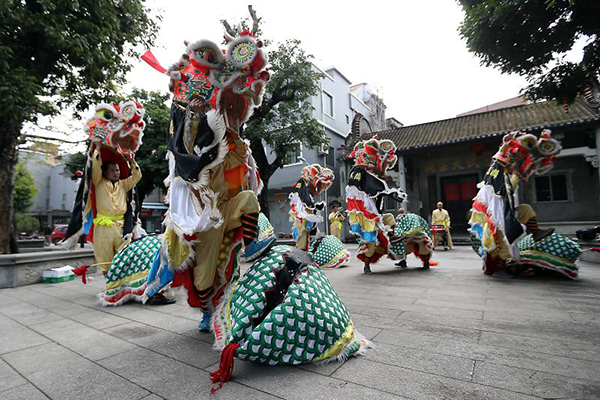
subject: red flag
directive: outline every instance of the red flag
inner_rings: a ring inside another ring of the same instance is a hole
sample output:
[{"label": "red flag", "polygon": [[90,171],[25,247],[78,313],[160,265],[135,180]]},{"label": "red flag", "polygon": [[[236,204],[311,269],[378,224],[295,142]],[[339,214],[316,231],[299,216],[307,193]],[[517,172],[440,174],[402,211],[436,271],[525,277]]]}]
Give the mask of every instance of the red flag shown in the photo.
[{"label": "red flag", "polygon": [[151,50],[148,49],[141,57],[141,59],[148,63],[153,68],[161,73],[166,73],[166,69],[160,65],[160,64],[156,58],[151,51]]}]

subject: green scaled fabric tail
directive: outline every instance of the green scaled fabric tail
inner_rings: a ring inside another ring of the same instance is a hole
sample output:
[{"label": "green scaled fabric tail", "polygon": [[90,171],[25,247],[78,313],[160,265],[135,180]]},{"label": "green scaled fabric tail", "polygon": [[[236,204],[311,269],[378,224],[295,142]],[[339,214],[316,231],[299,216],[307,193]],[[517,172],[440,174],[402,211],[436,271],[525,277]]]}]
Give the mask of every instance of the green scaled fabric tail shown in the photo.
[{"label": "green scaled fabric tail", "polygon": [[[355,329],[347,310],[324,273],[317,265],[311,262],[306,253],[289,246],[276,246],[249,268],[237,282],[233,282],[217,307],[213,321],[217,349],[231,351],[235,348],[234,356],[239,359],[254,361],[270,365],[294,365],[310,362],[320,362],[343,361],[352,355],[362,353],[368,342]],[[287,288],[280,277],[290,271],[293,279],[286,282],[292,282]]]},{"label": "green scaled fabric tail", "polygon": [[537,242],[534,241],[531,233],[520,241],[518,245],[520,253],[520,263],[537,266],[537,267],[557,272],[571,279],[576,279],[578,275],[578,268],[575,263],[581,253],[581,248],[576,242],[555,232],[553,234]]},{"label": "green scaled fabric tail", "polygon": [[424,255],[431,254],[433,250],[432,233],[426,220],[420,216],[413,213],[407,213],[397,220],[394,232],[394,236],[404,237],[403,240],[396,241],[391,243],[389,252],[392,259],[396,260],[400,260],[405,258],[407,252],[410,252],[416,249],[416,255],[422,254]]},{"label": "green scaled fabric tail", "polygon": [[101,296],[102,306],[118,306],[130,300],[141,302],[146,288],[146,283],[150,268],[157,252],[161,245],[161,241],[159,237],[155,236],[146,236],[141,239],[132,242],[114,256],[111,266],[106,275],[106,287],[104,292]]}]

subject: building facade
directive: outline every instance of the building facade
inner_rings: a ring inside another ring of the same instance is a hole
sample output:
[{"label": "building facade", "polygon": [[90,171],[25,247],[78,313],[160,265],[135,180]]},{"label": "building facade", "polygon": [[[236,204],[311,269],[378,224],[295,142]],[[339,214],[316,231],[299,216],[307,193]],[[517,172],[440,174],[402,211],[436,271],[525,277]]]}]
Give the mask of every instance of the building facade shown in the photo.
[{"label": "building facade", "polygon": [[40,221],[40,228],[47,226],[52,227],[59,224],[67,224],[70,219],[72,208],[74,203],[79,182],[79,179],[72,179],[72,173],[68,170],[63,162],[61,157],[37,151],[21,150],[19,153],[19,160],[24,163],[35,180],[35,185],[38,190],[31,207],[29,213]]},{"label": "building facade", "polygon": [[451,119],[399,128],[379,133],[383,137],[393,140],[397,144],[401,174],[397,175],[398,184],[408,192],[408,211],[416,213],[429,220],[437,202],[442,200],[452,219],[453,234],[467,236],[468,216],[477,188],[505,134],[514,131],[524,131],[539,135],[542,129],[551,129],[553,137],[561,142],[563,149],[558,157],[552,170],[546,175],[532,177],[529,182],[520,184],[517,194],[517,202],[531,204],[537,213],[540,225],[556,227],[558,232],[571,235],[578,229],[600,225],[600,177],[598,167],[600,155],[600,111],[579,98],[574,104],[567,108],[548,102],[521,105],[461,116]]},{"label": "building facade", "polygon": [[[328,215],[330,203],[337,201],[344,205],[345,187],[347,183],[347,172],[346,163],[338,161],[338,149],[345,144],[355,114],[359,113],[368,118],[372,113],[371,108],[363,101],[363,97],[359,97],[362,93],[355,88],[353,93],[351,82],[337,69],[333,67],[322,70],[315,66],[313,67],[325,75],[319,84],[321,89],[321,94],[311,97],[310,102],[313,108],[313,117],[318,120],[325,130],[330,142],[328,148],[312,149],[301,143],[298,144],[298,148],[288,156],[289,164],[276,171],[270,179],[268,196],[270,220],[277,234],[291,234],[291,224],[289,220],[289,202],[288,197],[291,191],[291,186],[297,182],[300,177],[302,168],[307,164],[317,163],[332,169],[335,174],[335,179],[331,187],[318,201],[324,201],[327,205],[324,216]],[[275,157],[267,148],[267,154],[271,163]],[[320,224],[319,229],[326,233],[328,228],[325,224]],[[386,111],[382,100],[378,98],[381,110]],[[385,114],[383,114],[381,123],[385,124]],[[374,102],[376,96],[371,96]]]}]

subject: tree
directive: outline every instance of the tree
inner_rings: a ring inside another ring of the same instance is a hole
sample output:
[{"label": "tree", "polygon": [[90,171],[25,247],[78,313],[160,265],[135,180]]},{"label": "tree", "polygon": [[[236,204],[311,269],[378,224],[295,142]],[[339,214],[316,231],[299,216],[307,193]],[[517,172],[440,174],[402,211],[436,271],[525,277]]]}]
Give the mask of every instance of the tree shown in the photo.
[{"label": "tree", "polygon": [[[0,125],[2,129],[0,136],[0,214],[13,221],[14,212],[13,208],[14,168],[17,161],[16,148],[20,140],[21,130],[25,122],[36,121],[36,116],[56,114],[65,104],[74,105],[77,110],[85,110],[90,105],[104,100],[113,93],[117,85],[125,82],[126,73],[130,68],[127,58],[134,55],[136,46],[150,47],[156,35],[157,25],[150,17],[143,0],[3,0],[0,4],[0,19],[2,23],[0,30]],[[1,224],[0,229],[0,253],[17,252],[14,232],[9,224]]]},{"label": "tree", "polygon": [[35,185],[35,180],[31,174],[23,163],[18,163],[15,169],[15,181],[13,205],[15,213],[22,213],[27,212],[33,203],[32,201],[38,191]]},{"label": "tree", "polygon": [[15,169],[14,205],[16,226],[19,232],[25,232],[30,234],[39,228],[39,221],[35,217],[25,214],[31,207],[33,198],[34,198],[38,191],[35,185],[35,180],[31,174],[23,163],[18,163]]},{"label": "tree", "polygon": [[[269,180],[276,170],[284,166],[286,155],[299,142],[313,149],[328,143],[329,140],[323,128],[312,115],[313,107],[308,101],[310,97],[320,94],[319,82],[323,74],[314,70],[312,62],[313,56],[303,51],[300,40],[292,39],[277,45],[276,49],[269,49],[271,41],[263,40],[267,48],[269,63],[268,70],[271,76],[266,86],[262,103],[256,108],[244,127],[243,136],[250,141],[250,146],[262,179],[264,187],[259,199],[263,213],[269,215],[267,196]],[[221,21],[232,36],[249,27],[248,20],[244,20],[233,28],[225,21]],[[265,142],[275,157],[270,163]],[[260,21],[251,9],[251,13],[255,26]]]},{"label": "tree", "polygon": [[[579,94],[598,90],[598,74],[600,69],[600,4],[597,0],[459,0],[465,13],[465,17],[460,27],[460,34],[466,41],[469,50],[481,58],[483,65],[497,67],[504,73],[514,73],[527,77],[528,85],[524,90],[525,95],[533,100],[555,100],[563,104],[571,104]],[[565,57],[580,37],[586,40],[582,60],[578,62],[568,61]]]}]

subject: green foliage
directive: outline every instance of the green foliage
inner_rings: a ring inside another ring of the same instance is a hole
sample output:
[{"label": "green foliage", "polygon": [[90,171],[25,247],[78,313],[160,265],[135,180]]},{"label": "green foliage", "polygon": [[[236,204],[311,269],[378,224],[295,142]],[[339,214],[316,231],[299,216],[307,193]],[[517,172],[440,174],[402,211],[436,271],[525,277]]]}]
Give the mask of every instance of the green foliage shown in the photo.
[{"label": "green foliage", "polygon": [[299,141],[311,148],[316,148],[321,145],[328,143],[328,138],[323,128],[312,115],[313,109],[309,102],[311,96],[316,96],[320,93],[319,82],[323,74],[315,70],[311,61],[313,57],[304,51],[299,40],[292,39],[278,45],[278,48],[269,50],[269,70],[271,77],[267,85],[262,103],[255,111],[245,126],[244,135],[253,144],[252,148],[255,153],[257,148],[262,148],[264,153],[263,141],[268,145],[277,158],[268,166],[263,165],[261,154],[255,154],[263,180],[268,179],[275,170],[283,166],[286,153],[294,147],[294,143]]},{"label": "green foliage", "polygon": [[13,204],[15,212],[20,213],[27,212],[32,205],[32,201],[38,191],[35,185],[35,180],[23,163],[18,163],[15,169],[15,182]]},{"label": "green foliage", "polygon": [[2,25],[0,32],[0,119],[10,118],[18,123],[35,119],[37,114],[55,114],[61,105],[68,104],[75,105],[77,109],[83,110],[109,96],[117,85],[125,82],[126,73],[131,69],[126,58],[135,55],[135,46],[150,46],[156,36],[157,26],[150,18],[143,0],[5,0],[0,3],[0,18]]},{"label": "green foliage", "polygon": [[[591,0],[459,0],[465,12],[465,17],[460,27],[461,36],[466,40],[469,50],[481,58],[483,65],[497,67],[504,73],[515,73],[527,77],[529,84],[524,90],[525,94],[533,100],[556,100],[560,103],[572,103],[576,96],[588,88],[597,87],[600,68],[600,1]],[[583,59],[579,63],[567,61],[565,57],[579,38],[586,38]]]},{"label": "green foliage", "polygon": [[77,171],[84,172],[87,160],[87,156],[84,153],[80,152],[70,155],[65,162],[66,167],[74,176]]},{"label": "green foliage", "polygon": [[22,212],[18,212],[15,214],[16,224],[18,232],[24,232],[29,235],[40,229],[39,228],[39,221],[36,217],[24,214]]}]

